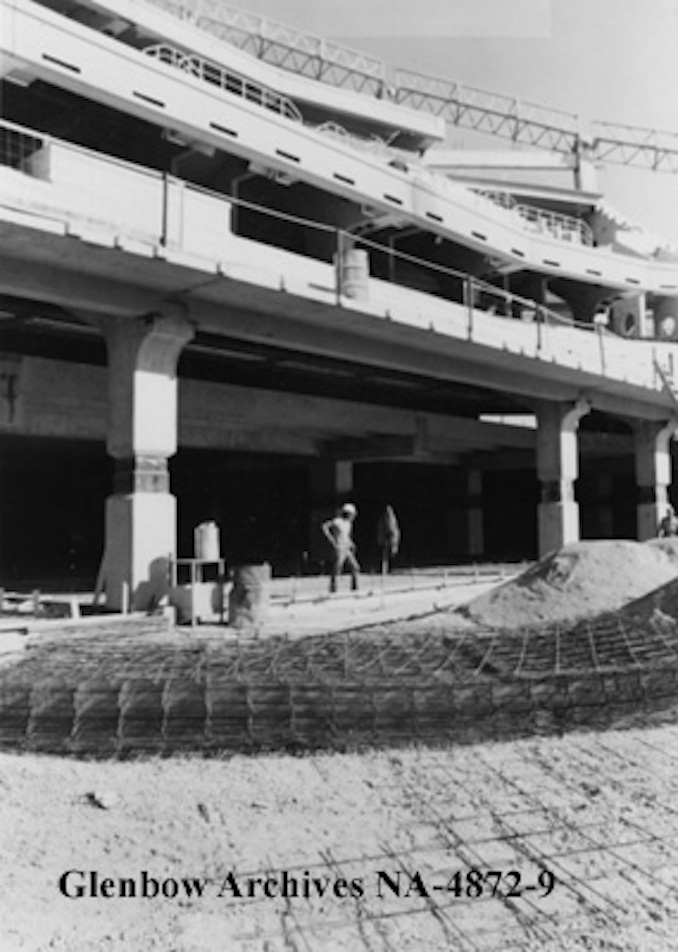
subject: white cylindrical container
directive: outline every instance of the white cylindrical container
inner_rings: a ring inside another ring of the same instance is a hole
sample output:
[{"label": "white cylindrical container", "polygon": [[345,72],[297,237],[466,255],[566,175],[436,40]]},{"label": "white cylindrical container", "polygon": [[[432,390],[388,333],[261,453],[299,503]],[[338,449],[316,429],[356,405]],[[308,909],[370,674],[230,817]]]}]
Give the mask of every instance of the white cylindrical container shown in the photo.
[{"label": "white cylindrical container", "polygon": [[205,561],[218,561],[220,558],[220,547],[219,528],[214,521],[207,521],[197,526],[194,531],[194,544],[195,558]]},{"label": "white cylindrical container", "polygon": [[347,297],[355,299],[366,299],[369,295],[369,260],[367,251],[360,249],[350,249],[344,251],[341,260],[341,292]]}]

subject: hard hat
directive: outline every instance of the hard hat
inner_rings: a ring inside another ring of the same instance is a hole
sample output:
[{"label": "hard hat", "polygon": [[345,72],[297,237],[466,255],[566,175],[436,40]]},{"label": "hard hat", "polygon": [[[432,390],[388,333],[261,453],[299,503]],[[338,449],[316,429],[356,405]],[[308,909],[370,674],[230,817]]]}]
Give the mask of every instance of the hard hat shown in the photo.
[{"label": "hard hat", "polygon": [[348,515],[357,515],[357,509],[355,505],[351,503],[345,503],[341,508],[341,513]]}]

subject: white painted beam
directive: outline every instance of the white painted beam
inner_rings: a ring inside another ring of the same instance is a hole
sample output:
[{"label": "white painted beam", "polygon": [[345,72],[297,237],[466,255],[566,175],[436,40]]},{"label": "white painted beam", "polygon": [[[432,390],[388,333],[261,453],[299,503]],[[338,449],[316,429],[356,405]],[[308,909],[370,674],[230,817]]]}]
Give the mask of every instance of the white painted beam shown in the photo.
[{"label": "white painted beam", "polygon": [[443,172],[464,169],[491,169],[570,170],[576,168],[576,156],[544,150],[536,151],[444,149],[433,148],[427,153],[422,162],[429,168]]}]

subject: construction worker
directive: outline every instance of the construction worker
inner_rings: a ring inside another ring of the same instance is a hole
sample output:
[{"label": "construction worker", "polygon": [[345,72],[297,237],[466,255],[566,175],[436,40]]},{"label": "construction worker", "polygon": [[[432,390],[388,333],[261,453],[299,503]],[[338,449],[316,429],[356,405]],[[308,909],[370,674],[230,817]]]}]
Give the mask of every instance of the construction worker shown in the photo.
[{"label": "construction worker", "polygon": [[400,544],[401,533],[395,511],[391,505],[386,505],[377,525],[377,542],[381,557],[381,568],[382,574],[387,574],[389,570],[390,560],[397,555]]},{"label": "construction worker", "polygon": [[660,521],[657,532],[658,537],[673,537],[678,536],[678,519],[676,516],[675,511],[672,505],[668,505],[664,516]]},{"label": "construction worker", "polygon": [[351,590],[356,591],[359,586],[359,577],[360,567],[355,554],[355,544],[352,537],[353,524],[357,514],[357,507],[351,503],[345,503],[334,518],[323,523],[322,530],[332,548],[332,558],[330,574],[330,592],[337,592],[337,580],[346,565],[351,575]]}]

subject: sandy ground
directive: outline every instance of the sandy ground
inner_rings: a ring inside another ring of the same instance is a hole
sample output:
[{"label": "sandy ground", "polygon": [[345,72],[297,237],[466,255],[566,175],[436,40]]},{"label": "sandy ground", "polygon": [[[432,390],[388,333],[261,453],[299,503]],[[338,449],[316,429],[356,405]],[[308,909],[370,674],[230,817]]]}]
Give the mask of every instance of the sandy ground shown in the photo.
[{"label": "sandy ground", "polygon": [[[457,746],[445,745],[331,754],[145,758],[127,762],[78,760],[24,753],[0,753],[0,951],[5,952],[147,952],[420,952],[534,952],[538,950],[665,952],[678,947],[678,707],[659,716],[639,713],[614,730]],[[321,608],[294,606],[276,617],[278,625],[307,634],[323,624]],[[350,624],[383,622],[388,611],[380,598],[351,603]],[[399,618],[436,606],[418,593],[414,601],[393,607]],[[339,628],[341,600],[324,604],[327,627]]]},{"label": "sandy ground", "polygon": [[[269,756],[204,761],[190,758],[122,763],[92,763],[26,755],[0,755],[0,836],[3,952],[155,950],[185,952],[277,952],[281,950],[493,950],[635,950],[665,952],[678,946],[678,827],[675,807],[678,781],[678,725],[636,726],[629,730],[448,749],[377,751],[360,755]],[[529,889],[520,896],[493,896],[487,880],[480,896],[466,895],[470,867],[503,872],[498,892],[514,891],[516,871]],[[259,884],[249,898],[247,879],[271,877],[278,889],[284,872],[298,884],[311,883],[311,896],[267,897]],[[163,898],[119,897],[118,878],[131,879],[139,890],[143,871],[170,894]],[[114,880],[109,898],[92,894],[92,870],[100,882]],[[204,879],[204,895],[185,895],[184,879]],[[462,895],[444,889],[462,871]],[[313,879],[340,893],[319,898]],[[61,894],[58,881],[70,869],[65,891],[84,896],[71,898]],[[401,885],[400,897],[388,889],[380,872]],[[339,884],[354,881],[352,894]]]}]

